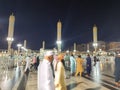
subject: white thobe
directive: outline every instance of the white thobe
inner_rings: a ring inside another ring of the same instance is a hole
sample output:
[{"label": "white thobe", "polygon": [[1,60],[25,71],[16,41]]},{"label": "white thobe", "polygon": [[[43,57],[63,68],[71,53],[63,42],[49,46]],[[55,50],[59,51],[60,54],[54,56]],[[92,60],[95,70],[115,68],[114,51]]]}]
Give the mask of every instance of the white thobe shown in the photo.
[{"label": "white thobe", "polygon": [[52,69],[49,61],[44,59],[42,63],[39,65],[38,70],[38,90],[55,90],[54,81],[53,74],[52,73]]},{"label": "white thobe", "polygon": [[30,66],[31,62],[29,57],[26,57],[26,64],[24,72],[25,71],[28,69],[30,70]]}]

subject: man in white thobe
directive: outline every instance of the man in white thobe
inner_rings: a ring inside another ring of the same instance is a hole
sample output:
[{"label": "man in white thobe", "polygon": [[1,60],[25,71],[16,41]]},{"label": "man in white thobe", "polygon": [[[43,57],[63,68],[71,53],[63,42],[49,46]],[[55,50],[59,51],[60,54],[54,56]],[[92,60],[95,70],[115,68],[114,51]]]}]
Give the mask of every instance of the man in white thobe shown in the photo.
[{"label": "man in white thobe", "polygon": [[45,57],[42,62],[39,66],[38,69],[38,90],[55,90],[54,82],[53,73],[51,66],[51,63],[53,59],[53,53],[51,51],[47,51],[45,55]]},{"label": "man in white thobe", "polygon": [[27,56],[26,59],[26,64],[24,72],[27,74],[29,73],[31,61],[30,58],[30,56]]}]

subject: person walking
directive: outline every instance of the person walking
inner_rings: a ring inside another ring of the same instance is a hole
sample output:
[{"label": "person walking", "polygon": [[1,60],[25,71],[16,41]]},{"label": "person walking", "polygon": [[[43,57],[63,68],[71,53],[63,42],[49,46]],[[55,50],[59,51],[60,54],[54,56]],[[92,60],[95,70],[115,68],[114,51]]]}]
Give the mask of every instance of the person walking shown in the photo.
[{"label": "person walking", "polygon": [[120,54],[117,54],[115,58],[115,73],[114,71],[115,79],[115,84],[118,88],[120,85],[120,81],[119,83],[120,77]]},{"label": "person walking", "polygon": [[94,59],[94,66],[95,66],[97,61],[97,57],[95,55],[93,59]]},{"label": "person walking", "polygon": [[55,90],[68,90],[66,89],[65,76],[65,70],[64,66],[62,62],[64,59],[62,58],[64,58],[62,54],[59,54],[58,57],[58,61],[55,68]]},{"label": "person walking", "polygon": [[25,60],[26,60],[25,63],[26,61],[25,70],[24,68],[24,72],[28,77],[30,69],[31,59],[29,55],[28,55]]},{"label": "person walking", "polygon": [[65,69],[70,70],[70,56],[67,52],[64,57],[65,63]]},{"label": "person walking", "polygon": [[90,76],[91,70],[91,58],[89,54],[88,53],[86,60],[86,64],[87,76]]},{"label": "person walking", "polygon": [[53,71],[51,70],[53,70],[51,66],[51,64],[53,60],[53,52],[51,51],[47,51],[45,54],[44,58],[42,62],[38,67],[38,90],[55,90],[54,79],[53,75]]},{"label": "person walking", "polygon": [[78,58],[76,58],[76,72],[75,76],[77,76],[80,72],[80,76],[82,76],[82,72],[84,71],[83,67],[83,63],[84,61],[81,57],[81,55],[78,55]]},{"label": "person walking", "polygon": [[40,62],[39,55],[38,55],[36,59],[37,59],[36,66],[37,71],[38,69],[38,67]]},{"label": "person walking", "polygon": [[75,72],[75,68],[77,68],[75,66],[76,62],[73,54],[71,54],[70,59],[70,66],[71,72],[71,76],[74,76]]}]

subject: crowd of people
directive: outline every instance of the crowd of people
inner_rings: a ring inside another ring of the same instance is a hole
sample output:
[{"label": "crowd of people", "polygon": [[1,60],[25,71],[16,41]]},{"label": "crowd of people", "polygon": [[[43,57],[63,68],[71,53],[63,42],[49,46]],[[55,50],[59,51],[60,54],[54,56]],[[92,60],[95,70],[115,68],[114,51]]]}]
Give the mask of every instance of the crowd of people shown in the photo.
[{"label": "crowd of people", "polygon": [[[70,70],[70,76],[76,76],[80,75],[80,78],[83,74],[87,77],[89,77],[91,74],[92,66],[95,66],[97,62],[101,61],[99,60],[101,59],[95,56],[91,57],[88,53],[84,59],[81,55],[74,55],[73,53],[69,54],[68,53],[64,54],[63,53],[55,54],[51,51],[47,51],[44,56],[44,58],[40,64],[39,63],[39,58],[38,60],[35,56],[33,57],[32,58],[32,66],[31,64],[29,55],[27,58],[26,56],[26,61],[25,72],[29,72],[29,71],[31,68],[31,66],[35,68],[37,70],[38,74],[38,80],[37,78],[38,84],[38,90],[67,90],[66,83],[65,79],[67,78],[66,70]],[[115,78],[115,84],[116,86],[120,86],[119,79],[120,81],[120,67],[119,69],[120,63],[120,55],[116,55],[115,60],[115,74],[114,72]],[[93,60],[93,65],[92,63]],[[84,65],[85,63],[85,67]]]},{"label": "crowd of people", "polygon": [[[80,77],[84,71],[83,62],[84,64],[84,59],[82,59],[81,55],[76,56],[72,54],[71,54],[69,58],[67,53],[65,56],[64,54],[60,53],[56,55],[51,51],[47,51],[44,56],[44,58],[41,64],[39,65],[38,70],[38,90],[67,90],[66,83],[65,79],[67,78],[66,73],[66,68],[67,70],[70,65],[70,76],[77,76],[79,73]],[[88,53],[86,60],[86,72],[87,70],[86,76],[90,76],[91,68],[91,59],[89,54]],[[65,60],[65,59],[69,59],[70,60]]]}]

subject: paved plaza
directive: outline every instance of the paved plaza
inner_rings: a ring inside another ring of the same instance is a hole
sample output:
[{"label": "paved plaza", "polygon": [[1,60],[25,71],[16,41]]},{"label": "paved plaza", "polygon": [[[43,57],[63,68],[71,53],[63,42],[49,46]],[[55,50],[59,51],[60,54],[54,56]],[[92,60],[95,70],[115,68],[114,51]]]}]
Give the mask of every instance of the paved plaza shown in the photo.
[{"label": "paved plaza", "polygon": [[[111,62],[107,61],[109,62],[105,62],[103,63],[97,62],[96,66],[93,66],[92,71],[92,73],[90,77],[86,77],[85,75],[81,76],[83,77],[77,76],[78,77],[72,76],[71,75],[69,79],[66,79],[67,89],[68,90],[120,90],[120,88],[115,86],[114,77],[114,63],[110,61]],[[30,72],[26,86],[26,90],[37,90],[37,72]],[[70,74],[70,72],[68,71],[66,71],[68,77]]]},{"label": "paved plaza", "polygon": [[12,90],[16,83],[19,81],[20,77],[22,77],[23,73],[23,67],[14,67],[16,68],[6,69],[1,69],[0,72],[1,70],[0,75],[0,90]]},{"label": "paved plaza", "polygon": [[[90,77],[86,77],[84,72],[83,77],[77,76],[70,76],[70,71],[68,70],[66,70],[66,76],[70,77],[66,79],[65,78],[66,82],[67,90],[120,90],[120,87],[116,87],[115,85],[114,74],[114,62],[112,59],[111,61],[99,62],[97,62],[96,67],[95,65],[94,67],[92,63],[92,72]],[[23,67],[15,67],[17,68],[9,69],[3,69],[5,70],[1,71],[0,76],[0,90],[25,90],[23,89],[28,90],[37,90],[37,71],[32,71],[30,72],[28,78],[27,76],[27,80],[26,78],[21,78],[26,76],[25,75],[23,72]],[[22,84],[18,84],[17,88],[19,87],[19,89],[17,89],[15,88],[18,82]]]}]

